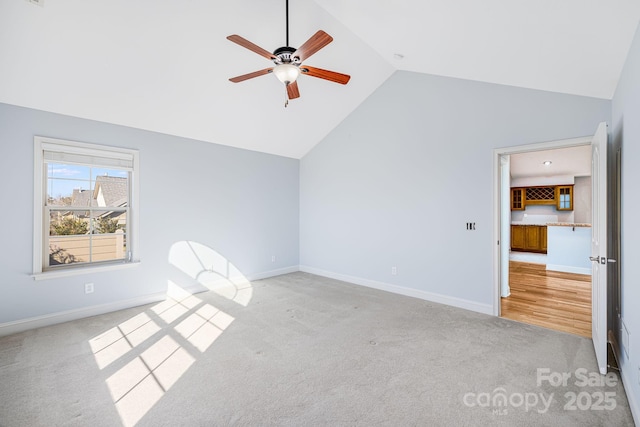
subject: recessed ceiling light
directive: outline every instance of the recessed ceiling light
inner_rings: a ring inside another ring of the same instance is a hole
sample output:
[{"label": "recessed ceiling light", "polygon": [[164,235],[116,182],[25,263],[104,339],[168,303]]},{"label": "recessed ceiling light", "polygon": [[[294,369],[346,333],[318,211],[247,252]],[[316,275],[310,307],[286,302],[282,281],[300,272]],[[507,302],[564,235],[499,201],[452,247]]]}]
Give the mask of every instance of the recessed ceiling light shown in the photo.
[{"label": "recessed ceiling light", "polygon": [[543,165],[548,166],[549,166],[553,163],[552,162],[547,160],[548,161],[545,161],[544,160]]}]

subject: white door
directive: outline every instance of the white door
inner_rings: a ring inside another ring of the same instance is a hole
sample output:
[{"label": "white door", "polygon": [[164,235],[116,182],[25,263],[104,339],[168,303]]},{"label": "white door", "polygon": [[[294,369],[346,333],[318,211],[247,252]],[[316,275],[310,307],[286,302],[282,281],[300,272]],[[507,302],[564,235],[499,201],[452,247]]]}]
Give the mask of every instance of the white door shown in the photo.
[{"label": "white door", "polygon": [[592,241],[591,248],[592,274],[592,336],[598,367],[601,374],[607,374],[607,266],[608,262],[607,253],[607,126],[604,122],[600,123],[592,140]]}]

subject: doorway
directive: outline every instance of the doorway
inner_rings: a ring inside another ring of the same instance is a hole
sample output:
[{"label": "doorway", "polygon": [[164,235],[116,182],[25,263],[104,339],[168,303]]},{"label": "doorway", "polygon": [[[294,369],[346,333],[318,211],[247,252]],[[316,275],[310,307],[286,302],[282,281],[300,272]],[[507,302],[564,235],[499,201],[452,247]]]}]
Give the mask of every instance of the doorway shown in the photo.
[{"label": "doorway", "polygon": [[[580,146],[509,155],[509,187],[522,189],[511,190],[514,196],[527,195],[526,199],[509,200],[511,211],[507,217],[510,224],[511,234],[508,283],[510,291],[508,296],[501,295],[501,316],[506,318],[591,338],[591,266],[588,260],[591,235],[591,145]],[[559,250],[581,252],[568,246],[582,245],[582,253],[572,258],[557,255]],[[550,258],[547,254],[547,234],[552,234],[552,245],[555,252]],[[564,240],[562,250],[556,240],[560,238]],[[530,195],[549,200],[532,200]],[[570,231],[565,224],[572,224]],[[547,224],[564,224],[551,226]]]},{"label": "doorway", "polygon": [[[496,200],[500,201],[500,215],[496,215],[498,235],[500,284],[496,289],[495,314],[502,317],[590,338],[592,311],[590,266],[588,262],[589,251],[591,212],[591,156],[591,137],[586,137],[496,150],[499,176]],[[550,260],[547,254],[547,229],[551,230],[554,237],[560,230],[565,236],[567,228],[571,230],[568,236],[580,234],[587,236],[581,244],[586,252],[579,263],[575,265],[563,261],[561,265],[556,264],[558,251],[554,248],[554,257]],[[571,209],[560,209],[556,202],[557,192],[549,196],[550,200],[535,200],[527,205],[523,204],[514,210],[512,187],[530,191],[556,189],[562,186],[571,187],[572,199]],[[527,243],[524,248],[516,241],[524,237],[526,229]],[[579,192],[579,200],[575,200],[574,188]],[[585,227],[575,233],[577,226]],[[508,172],[505,180],[505,165]],[[528,240],[536,240],[532,245]]]},{"label": "doorway", "polygon": [[[600,122],[593,136],[567,140],[521,146],[494,150],[494,236],[497,243],[494,253],[494,301],[493,310],[495,315],[500,316],[500,296],[501,286],[505,281],[503,274],[508,275],[508,269],[502,268],[508,261],[505,248],[510,242],[509,233],[503,234],[501,229],[502,223],[501,218],[503,211],[512,208],[507,204],[501,203],[501,190],[508,187],[501,184],[501,158],[508,155],[567,147],[574,147],[591,144],[591,161],[592,191],[591,212],[592,220],[590,250],[586,256],[579,256],[580,261],[589,260],[591,267],[591,313],[592,331],[591,335],[599,371],[603,375],[607,373],[607,346],[609,333],[607,319],[610,312],[608,295],[608,265],[616,262],[616,258],[609,258],[608,246],[610,238],[608,219],[612,206],[608,204],[608,184],[612,185],[617,181],[611,180],[613,169],[609,167],[607,160],[609,148],[607,126],[606,122]],[[564,251],[565,254],[576,255],[571,251]],[[551,230],[563,228],[552,226]],[[578,227],[571,227],[572,232]],[[619,235],[612,240],[620,239]],[[581,249],[581,244],[575,249]]]}]

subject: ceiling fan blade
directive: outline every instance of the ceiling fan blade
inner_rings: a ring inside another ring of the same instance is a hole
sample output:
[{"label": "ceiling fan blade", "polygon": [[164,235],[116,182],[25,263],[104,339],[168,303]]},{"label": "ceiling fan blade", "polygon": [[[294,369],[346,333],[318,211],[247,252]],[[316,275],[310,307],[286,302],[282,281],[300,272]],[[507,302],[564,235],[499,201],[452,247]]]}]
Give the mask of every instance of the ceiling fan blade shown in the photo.
[{"label": "ceiling fan blade", "polygon": [[304,65],[299,68],[302,74],[327,80],[341,84],[346,84],[350,81],[350,76],[348,75],[336,72],[313,67]]},{"label": "ceiling fan blade", "polygon": [[292,82],[287,85],[287,89],[288,99],[295,99],[300,97],[299,89],[296,81]]},{"label": "ceiling fan blade", "polygon": [[232,82],[236,83],[260,76],[271,73],[273,69],[273,67],[269,68],[268,68],[250,73],[243,75],[235,77],[228,79]]},{"label": "ceiling fan blade", "polygon": [[274,54],[260,47],[238,35],[234,35],[227,36],[227,39],[260,55],[270,60],[274,59],[276,58]]},{"label": "ceiling fan blade", "polygon": [[325,32],[321,30],[319,30],[292,54],[292,57],[297,57],[301,62],[308,58],[327,45],[333,41],[333,38]]}]

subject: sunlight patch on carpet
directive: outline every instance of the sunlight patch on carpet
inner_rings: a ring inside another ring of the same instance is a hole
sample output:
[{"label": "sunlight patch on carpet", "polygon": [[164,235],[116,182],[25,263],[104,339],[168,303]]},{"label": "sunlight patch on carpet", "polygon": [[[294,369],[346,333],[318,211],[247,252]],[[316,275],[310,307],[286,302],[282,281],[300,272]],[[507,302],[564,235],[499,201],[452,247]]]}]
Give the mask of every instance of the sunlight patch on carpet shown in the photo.
[{"label": "sunlight patch on carpet", "polygon": [[215,293],[243,306],[247,306],[252,296],[252,285],[234,266],[216,252],[198,243],[184,241],[173,245],[170,254],[170,263],[186,274],[184,287],[168,279],[166,299],[97,336],[89,341],[96,363],[108,376],[106,384],[124,427],[135,426],[180,379],[198,359],[201,354],[208,350],[232,323],[236,319],[184,289],[191,285],[188,281],[193,279]]}]

